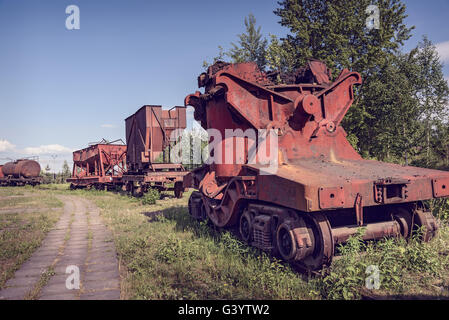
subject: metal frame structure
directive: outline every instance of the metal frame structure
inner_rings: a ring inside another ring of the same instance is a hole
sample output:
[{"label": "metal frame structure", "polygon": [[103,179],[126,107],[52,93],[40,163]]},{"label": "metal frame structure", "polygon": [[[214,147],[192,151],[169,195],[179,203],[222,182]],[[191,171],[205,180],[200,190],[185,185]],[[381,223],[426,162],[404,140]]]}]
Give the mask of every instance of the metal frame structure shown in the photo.
[{"label": "metal frame structure", "polygon": [[[365,230],[364,239],[377,239],[387,236],[409,237],[416,228],[424,228],[423,240],[430,240],[438,228],[438,222],[423,205],[422,200],[449,196],[449,172],[398,165],[363,159],[348,142],[341,121],[354,101],[353,86],[362,83],[361,75],[344,69],[333,82],[326,64],[313,59],[306,67],[297,71],[292,83],[277,85],[253,63],[227,64],[218,62],[198,77],[198,85],[205,88],[204,94],[198,91],[186,97],[185,104],[195,107],[194,117],[205,129],[212,128],[218,129],[224,138],[226,129],[277,129],[278,148],[276,156],[278,165],[276,174],[265,174],[267,166],[258,162],[249,164],[247,148],[243,164],[236,162],[206,165],[191,172],[184,180],[184,186],[196,188],[189,201],[189,212],[197,219],[208,219],[218,227],[236,228],[241,238],[249,244],[267,251],[303,268],[314,270],[331,263],[336,244],[344,242],[362,226]],[[258,145],[248,136],[232,137],[234,151],[239,140],[244,147]],[[217,154],[225,155],[229,148],[225,139],[215,147]]]},{"label": "metal frame structure", "polygon": [[117,140],[110,143],[104,140],[100,143],[94,143],[89,145],[89,147],[73,152],[73,165],[72,178],[66,179],[72,189],[81,188],[89,188],[94,187],[100,190],[108,189],[122,186],[122,176],[126,169],[126,145],[120,144],[116,144]]},{"label": "metal frame structure", "polygon": [[172,144],[176,142],[172,136],[173,131],[185,129],[186,125],[186,108],[178,106],[172,108],[168,110],[163,110],[161,106],[151,105],[145,105],[139,109],[136,113],[125,119],[126,127],[126,139],[128,151],[127,162],[127,172],[123,176],[122,180],[126,185],[127,190],[136,196],[140,196],[151,188],[157,189],[160,191],[174,191],[176,197],[181,198],[184,190],[182,181],[187,172],[181,164],[166,163],[166,153],[170,151]]}]

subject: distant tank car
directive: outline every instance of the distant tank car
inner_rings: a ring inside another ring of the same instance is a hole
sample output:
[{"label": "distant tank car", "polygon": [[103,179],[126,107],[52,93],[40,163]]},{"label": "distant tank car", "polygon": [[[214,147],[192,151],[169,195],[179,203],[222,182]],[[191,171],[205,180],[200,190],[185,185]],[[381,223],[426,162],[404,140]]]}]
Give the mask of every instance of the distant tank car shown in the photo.
[{"label": "distant tank car", "polygon": [[0,168],[0,186],[11,186],[36,185],[41,183],[42,179],[40,176],[41,169],[40,165],[37,161],[25,159],[20,159],[15,161],[6,163]]},{"label": "distant tank car", "polygon": [[[235,229],[242,240],[302,268],[315,271],[331,263],[336,245],[344,242],[361,227],[365,228],[363,239],[367,240],[401,236],[407,238],[418,228],[423,230],[423,241],[429,241],[439,228],[436,220],[421,201],[449,196],[449,172],[405,166],[362,159],[347,140],[341,122],[354,100],[353,86],[362,83],[361,75],[344,69],[334,81],[324,62],[312,60],[286,84],[277,84],[254,63],[229,64],[220,62],[212,66],[198,77],[198,85],[205,88],[204,94],[198,91],[186,97],[185,104],[195,107],[194,117],[206,129],[216,129],[226,138],[226,130],[274,130],[278,149],[267,147],[269,155],[277,159],[275,168],[252,158],[249,146],[260,146],[262,142],[247,134],[224,139],[214,147],[214,157],[221,159],[194,170],[184,178],[184,186],[196,188],[189,200],[189,213],[198,220],[208,219],[215,226]],[[232,152],[236,154],[238,142],[244,147],[243,161],[237,161],[236,157],[226,161],[225,156]]]}]

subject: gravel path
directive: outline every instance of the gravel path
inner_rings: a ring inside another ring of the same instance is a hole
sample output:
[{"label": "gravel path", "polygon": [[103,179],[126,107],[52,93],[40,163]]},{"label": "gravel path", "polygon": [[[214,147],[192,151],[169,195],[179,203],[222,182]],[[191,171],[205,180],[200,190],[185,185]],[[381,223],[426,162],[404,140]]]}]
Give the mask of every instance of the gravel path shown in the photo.
[{"label": "gravel path", "polygon": [[99,215],[99,210],[93,203],[80,197],[72,196],[61,196],[60,199],[65,203],[64,212],[54,228],[48,233],[41,246],[21,267],[15,274],[14,278],[8,280],[4,289],[0,291],[0,299],[23,299],[27,298],[49,300],[111,300],[120,298],[120,280],[118,262],[111,233],[102,222]]}]

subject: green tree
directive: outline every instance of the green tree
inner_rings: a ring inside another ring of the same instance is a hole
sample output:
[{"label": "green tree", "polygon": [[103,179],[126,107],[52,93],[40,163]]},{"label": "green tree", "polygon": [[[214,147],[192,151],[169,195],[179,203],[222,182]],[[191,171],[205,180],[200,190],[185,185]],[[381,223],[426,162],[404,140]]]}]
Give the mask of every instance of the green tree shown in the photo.
[{"label": "green tree", "polygon": [[65,160],[63,164],[62,170],[62,174],[64,178],[70,177],[71,175],[71,171],[69,166],[66,160]]},{"label": "green tree", "polygon": [[274,35],[270,35],[270,42],[267,48],[266,52],[266,56],[267,67],[274,71],[278,73],[277,82],[281,82],[280,73],[287,73],[293,70],[295,65],[295,55],[293,54],[293,50],[289,43],[290,42],[282,42]]},{"label": "green tree", "polygon": [[252,61],[256,62],[260,69],[264,70],[266,63],[266,54],[267,40],[263,36],[261,32],[261,27],[256,27],[256,19],[253,14],[249,14],[247,18],[246,16],[244,22],[246,32],[238,35],[239,40],[237,44],[231,43],[232,47],[228,53],[228,56],[235,62],[245,62]]},{"label": "green tree", "polygon": [[[238,39],[237,43],[231,43],[231,48],[229,51],[225,51],[223,47],[219,46],[219,54],[213,60],[212,64],[218,61],[223,60],[226,56],[230,58],[233,63],[249,62],[252,61],[257,63],[258,67],[262,70],[264,70],[266,65],[266,51],[268,42],[261,32],[261,27],[256,27],[256,19],[253,14],[249,14],[247,18],[246,16],[244,22],[246,32],[238,35]],[[203,62],[203,67],[206,68],[211,65],[206,61]]]},{"label": "green tree", "polygon": [[442,160],[439,166],[437,167],[441,167],[449,171],[449,127],[447,123],[441,122],[436,124],[435,128],[432,132],[432,150],[434,151],[437,158]]},{"label": "green tree", "polygon": [[[406,119],[406,114],[412,113],[415,120],[415,102],[407,96],[412,93],[410,83],[404,73],[413,71],[404,64],[407,57],[398,54],[405,40],[410,38],[413,27],[407,27],[404,21],[407,16],[405,12],[405,5],[399,0],[284,0],[279,3],[280,7],[273,12],[280,17],[280,24],[288,28],[292,32],[283,39],[284,48],[288,48],[295,61],[294,68],[302,67],[310,57],[323,60],[333,72],[334,78],[343,67],[359,72],[362,76],[363,85],[355,89],[357,97],[342,123],[348,134],[348,138],[364,156],[375,156],[380,154],[383,159],[402,152],[397,150],[399,127],[391,124],[393,118],[397,120]],[[376,5],[379,10],[379,28],[370,29],[366,23],[370,13],[367,9],[371,5]],[[399,137],[403,140],[411,135],[407,125]]]},{"label": "green tree", "polygon": [[415,155],[420,150],[414,147],[422,141],[422,124],[419,119],[420,109],[414,94],[414,87],[411,79],[415,78],[418,69],[414,59],[414,51],[409,54],[398,54],[390,58],[388,62],[378,71],[378,76],[373,78],[365,87],[363,108],[370,111],[364,119],[364,125],[368,130],[357,135],[360,146],[365,156],[371,156],[375,155],[377,159],[396,162],[409,163],[410,157]]},{"label": "green tree", "polygon": [[418,101],[420,110],[420,116],[425,126],[426,139],[425,143],[426,157],[425,165],[431,165],[432,159],[432,143],[431,138],[432,134],[432,130],[441,128],[440,123],[448,118],[447,107],[449,95],[449,89],[448,84],[443,74],[443,66],[439,59],[439,57],[435,47],[425,35],[422,40],[418,45],[416,52],[415,62],[417,66],[417,70],[416,77],[411,78],[415,87],[415,96]]},{"label": "green tree", "polygon": [[[279,3],[280,7],[273,12],[280,17],[280,24],[290,29],[291,33],[283,40],[290,44],[296,58],[296,67],[302,67],[308,59],[313,58],[324,60],[331,69],[349,68],[361,72],[365,76],[378,71],[378,67],[384,65],[387,61],[388,57],[395,53],[411,35],[411,31],[414,27],[408,28],[403,21],[407,16],[405,12],[405,5],[399,0],[284,0]],[[370,14],[366,9],[371,5],[376,5],[379,10],[380,25],[378,29],[369,29],[365,23]]]}]

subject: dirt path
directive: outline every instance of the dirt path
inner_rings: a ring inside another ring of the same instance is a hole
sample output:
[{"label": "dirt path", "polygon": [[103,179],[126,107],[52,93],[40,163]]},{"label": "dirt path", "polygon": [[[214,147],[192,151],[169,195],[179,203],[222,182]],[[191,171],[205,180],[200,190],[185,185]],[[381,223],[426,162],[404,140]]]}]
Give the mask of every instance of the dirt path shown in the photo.
[{"label": "dirt path", "polygon": [[60,199],[65,203],[64,212],[54,228],[48,233],[41,246],[21,267],[15,274],[14,278],[8,280],[4,289],[0,291],[0,299],[41,299],[45,300],[62,299],[66,300],[89,299],[95,300],[100,299],[120,299],[120,280],[115,248],[110,231],[105,226],[102,222],[99,215],[99,209],[89,201],[79,197],[71,196],[61,196]]}]

